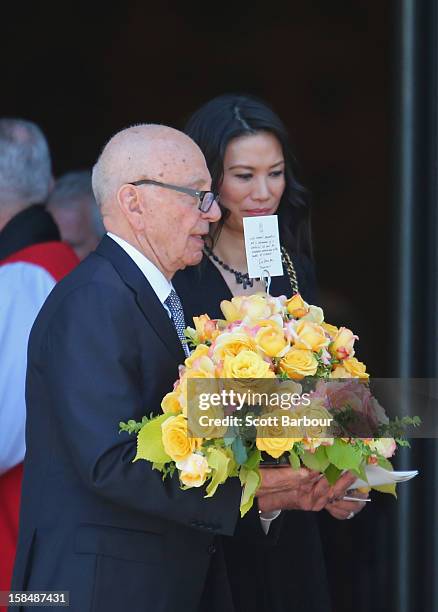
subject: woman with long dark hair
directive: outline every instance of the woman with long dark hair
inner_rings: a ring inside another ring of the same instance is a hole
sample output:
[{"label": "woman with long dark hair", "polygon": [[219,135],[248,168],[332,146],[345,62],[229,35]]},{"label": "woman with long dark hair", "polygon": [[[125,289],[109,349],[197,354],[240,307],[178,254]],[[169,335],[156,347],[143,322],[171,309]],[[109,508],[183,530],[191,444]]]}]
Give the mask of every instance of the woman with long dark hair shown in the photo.
[{"label": "woman with long dark hair", "polygon": [[[210,239],[206,244],[204,261],[198,268],[185,271],[175,280],[180,285],[180,279],[188,277],[201,288],[202,296],[197,291],[191,292],[192,297],[184,295],[186,311],[191,315],[192,307],[200,306],[213,317],[220,316],[219,305],[220,299],[229,299],[231,294],[249,294],[263,287],[262,282],[248,278],[243,231],[243,217],[272,214],[278,214],[281,246],[285,277],[273,277],[271,287],[272,295],[290,294],[298,289],[309,303],[315,302],[315,281],[312,260],[309,208],[306,199],[306,191],[296,178],[294,158],[291,153],[286,129],[279,117],[263,102],[249,96],[225,95],[212,100],[199,109],[188,121],[185,130],[200,147],[204,154],[212,179],[212,190],[219,193],[222,212],[222,219],[212,227]],[[221,298],[219,289],[224,280],[230,291]],[[205,293],[208,289],[213,289],[207,297]],[[200,304],[200,298],[209,300]]]},{"label": "woman with long dark hair", "polygon": [[[199,266],[181,271],[173,278],[173,283],[182,300],[187,324],[197,315],[207,313],[212,318],[222,318],[219,303],[236,295],[248,295],[265,288],[261,281],[249,278],[244,243],[243,218],[278,214],[281,249],[284,275],[271,278],[270,295],[291,295],[298,291],[308,303],[316,303],[316,286],[312,256],[309,208],[305,190],[296,177],[295,163],[284,124],[268,105],[254,97],[239,95],[223,95],[208,102],[192,115],[184,130],[199,146],[204,154],[212,179],[212,190],[219,195],[223,218],[212,226],[204,251],[204,258]],[[268,521],[262,522],[255,504],[251,510],[240,522],[234,538],[223,538],[221,542],[236,611],[285,612],[291,610],[311,612],[328,612],[330,607],[321,545],[315,513],[295,510],[283,512],[270,523],[269,532],[265,533]],[[334,517],[345,519],[362,508],[362,504],[340,500],[326,507]]]}]

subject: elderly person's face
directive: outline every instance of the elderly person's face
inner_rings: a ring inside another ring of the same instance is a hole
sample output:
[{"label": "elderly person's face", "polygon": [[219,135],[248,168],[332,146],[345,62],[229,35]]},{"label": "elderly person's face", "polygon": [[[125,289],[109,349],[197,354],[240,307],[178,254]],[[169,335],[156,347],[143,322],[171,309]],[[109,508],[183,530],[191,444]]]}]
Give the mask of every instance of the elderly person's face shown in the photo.
[{"label": "elderly person's face", "polygon": [[[199,199],[191,195],[158,185],[142,185],[137,187],[147,219],[143,232],[144,237],[152,248],[159,261],[165,263],[165,268],[173,272],[188,266],[198,264],[202,258],[204,238],[208,233],[210,222],[218,220],[220,216],[218,206],[215,202],[209,212],[203,214],[199,209]],[[204,161],[200,156],[196,155],[191,158],[186,157],[186,163],[175,163],[166,175],[165,183],[184,188],[195,190],[210,190],[211,178]],[[160,177],[152,177],[156,180],[163,181]]]},{"label": "elderly person's face", "polygon": [[[220,217],[219,205],[214,201],[208,212],[200,212],[199,207],[199,197],[173,190],[163,186],[147,184],[135,185],[127,183],[122,186],[118,193],[119,204],[134,234],[137,244],[145,255],[155,263],[169,279],[178,270],[190,265],[195,265],[201,262],[204,242],[203,237],[208,234],[209,223],[217,221]],[[151,144],[143,164],[136,163],[137,170],[128,169],[130,181],[135,182],[147,179],[179,187],[202,191],[209,191],[211,184],[211,178],[201,151],[188,137],[174,130]]]}]

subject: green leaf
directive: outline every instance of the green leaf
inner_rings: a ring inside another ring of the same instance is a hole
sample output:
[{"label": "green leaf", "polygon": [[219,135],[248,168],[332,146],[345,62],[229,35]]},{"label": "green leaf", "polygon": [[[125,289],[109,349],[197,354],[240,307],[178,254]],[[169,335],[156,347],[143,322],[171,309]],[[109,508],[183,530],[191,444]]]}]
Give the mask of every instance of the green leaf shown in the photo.
[{"label": "green leaf", "polygon": [[198,334],[195,329],[191,328],[192,327],[187,327],[184,331],[184,335],[188,342],[189,346],[196,348],[196,346],[201,343],[200,342]]},{"label": "green leaf", "polygon": [[326,447],[324,446],[319,446],[314,453],[306,450],[303,454],[301,458],[302,461],[305,466],[312,470],[323,473],[326,469],[330,463],[330,462],[327,456]]},{"label": "green leaf", "polygon": [[334,445],[325,447],[329,462],[335,465],[339,470],[358,470],[359,466],[362,461],[362,454],[359,448],[340,439],[335,439]]},{"label": "green leaf", "polygon": [[378,465],[383,468],[390,471],[393,471],[393,467],[389,460],[383,457],[378,457],[377,462],[378,460]]},{"label": "green leaf", "polygon": [[397,484],[393,483],[391,484],[387,484],[379,486],[375,486],[371,487],[372,489],[383,493],[387,493],[392,495],[396,498],[397,498],[396,489],[396,485]]},{"label": "green leaf", "polygon": [[334,485],[342,474],[342,471],[332,464],[330,464],[327,468],[324,473],[326,478],[330,485]]},{"label": "green leaf", "polygon": [[248,470],[244,467],[242,467],[239,474],[240,479],[243,489],[240,506],[240,514],[242,518],[253,505],[255,494],[259,486],[261,480],[259,470]]},{"label": "green leaf", "polygon": [[143,416],[141,422],[136,422],[135,420],[131,419],[126,423],[122,421],[119,424],[119,434],[123,431],[131,434],[138,433],[141,429],[149,420],[147,416]]},{"label": "green leaf", "polygon": [[240,466],[246,463],[248,457],[247,455],[247,451],[240,437],[236,437],[233,442],[231,446],[236,461]]},{"label": "green leaf", "polygon": [[259,466],[261,459],[261,452],[259,449],[255,448],[249,455],[249,456],[245,464],[245,467],[249,470],[253,470]]},{"label": "green leaf", "polygon": [[228,477],[228,468],[230,459],[224,451],[214,447],[210,447],[208,450],[208,454],[207,461],[209,466],[212,470],[213,474],[209,483],[206,489],[207,493],[206,497],[212,497],[216,491],[218,486],[224,482]]},{"label": "green leaf", "polygon": [[299,469],[301,464],[300,459],[294,450],[290,450],[289,453],[289,461],[291,465],[294,470]]},{"label": "green leaf", "polygon": [[353,470],[362,481],[368,482],[368,479],[366,473],[366,467],[365,463],[361,463],[358,469],[359,470]]},{"label": "green leaf", "polygon": [[240,467],[236,462],[232,451],[228,446],[225,450],[225,452],[229,458],[229,461],[227,471],[227,477],[237,477]]},{"label": "green leaf", "polygon": [[163,464],[171,461],[171,459],[164,450],[162,439],[162,429],[161,431],[162,422],[174,415],[168,414],[163,414],[154,418],[146,423],[139,432],[137,436],[137,452],[133,462],[142,459],[158,464]]}]

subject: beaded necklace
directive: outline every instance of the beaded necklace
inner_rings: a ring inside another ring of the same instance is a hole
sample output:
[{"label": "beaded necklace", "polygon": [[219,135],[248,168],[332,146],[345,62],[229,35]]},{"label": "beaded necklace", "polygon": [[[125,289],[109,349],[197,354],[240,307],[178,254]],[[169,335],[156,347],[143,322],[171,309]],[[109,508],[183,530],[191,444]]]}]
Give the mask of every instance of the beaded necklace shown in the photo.
[{"label": "beaded necklace", "polygon": [[[252,288],[254,279],[249,278],[248,272],[242,272],[234,269],[224,262],[215,254],[211,248],[204,244],[204,251],[207,256],[214,261],[223,269],[228,272],[232,273],[235,277],[237,284],[242,284],[245,291],[248,287]],[[295,269],[291,258],[284,247],[282,245],[281,250],[282,261],[286,269],[291,286],[293,294],[298,293],[298,283]]]}]

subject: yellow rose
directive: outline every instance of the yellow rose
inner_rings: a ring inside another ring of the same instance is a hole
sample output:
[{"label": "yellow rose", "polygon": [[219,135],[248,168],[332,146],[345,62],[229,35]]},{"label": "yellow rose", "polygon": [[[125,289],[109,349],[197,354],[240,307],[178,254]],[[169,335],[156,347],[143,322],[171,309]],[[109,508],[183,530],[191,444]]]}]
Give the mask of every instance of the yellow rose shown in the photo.
[{"label": "yellow rose", "polygon": [[225,317],[228,322],[233,322],[237,320],[241,320],[246,323],[255,322],[259,320],[268,318],[271,314],[271,309],[268,304],[266,294],[262,293],[257,293],[249,296],[237,296],[232,298],[231,302],[225,300],[221,302],[221,309]]},{"label": "yellow rose", "polygon": [[366,365],[358,360],[354,357],[348,358],[350,359],[345,359],[342,364],[346,371],[351,374],[352,377],[362,379],[368,381],[369,375],[366,371]]},{"label": "yellow rose", "polygon": [[332,446],[334,443],[334,438],[327,438],[319,437],[317,438],[307,438],[303,440],[303,446],[307,451],[313,452],[320,446]]},{"label": "yellow rose", "polygon": [[272,325],[260,328],[256,335],[255,340],[260,349],[269,357],[274,357],[278,356],[288,347],[288,343],[284,335],[283,329],[279,328],[275,322]]},{"label": "yellow rose", "polygon": [[182,411],[182,407],[179,401],[177,393],[173,391],[165,395],[161,403],[161,406],[163,413],[173,413],[177,414]]},{"label": "yellow rose", "polygon": [[298,337],[294,339],[294,348],[307,349],[317,352],[326,347],[330,341],[326,336],[322,327],[310,321],[301,320],[295,327],[295,332]]},{"label": "yellow rose", "polygon": [[199,344],[189,357],[186,358],[185,362],[185,366],[189,368],[192,367],[194,362],[201,357],[206,356],[207,356],[209,351],[209,347],[203,344]]},{"label": "yellow rose", "polygon": [[176,398],[178,402],[181,407],[183,413],[186,417],[187,407],[187,377],[185,373],[177,383],[174,388],[174,393],[176,394]]},{"label": "yellow rose", "polygon": [[240,311],[243,315],[243,321],[257,321],[261,319],[267,319],[271,314],[271,309],[268,303],[268,296],[262,292],[244,297],[240,307]]},{"label": "yellow rose", "polygon": [[397,444],[393,438],[376,438],[378,439],[373,439],[369,445],[371,449],[381,455],[385,458],[389,458],[393,456],[397,448]]},{"label": "yellow rose", "polygon": [[294,318],[299,319],[308,313],[309,309],[308,304],[304,301],[299,293],[297,293],[286,301],[285,305],[289,314],[293,316]]},{"label": "yellow rose", "polygon": [[212,347],[213,360],[217,361],[221,361],[227,356],[235,356],[244,350],[248,351],[257,351],[257,346],[253,339],[243,332],[236,331],[234,332],[224,332],[217,338]]},{"label": "yellow rose", "polygon": [[198,338],[201,343],[207,341],[213,341],[220,332],[217,327],[217,324],[215,320],[211,320],[207,313],[198,317],[193,317],[193,320],[197,334]]},{"label": "yellow rose", "polygon": [[269,392],[270,394],[265,402],[259,402],[259,405],[263,406],[265,412],[274,411],[280,408],[283,410],[288,410],[293,406],[299,405],[301,401],[300,397],[302,393],[302,386],[297,382],[291,379],[281,380],[277,378],[269,387]]},{"label": "yellow rose", "polygon": [[214,368],[212,372],[207,372],[203,370],[189,370],[184,377],[183,387],[180,392],[184,394],[184,399],[180,399],[180,403],[183,407],[183,414],[187,417],[188,413],[194,410],[196,410],[199,404],[201,394],[207,394],[212,395],[220,392],[219,380],[215,376]]},{"label": "yellow rose", "polygon": [[287,393],[291,396],[295,394],[300,396],[302,392],[302,385],[294,381],[295,380],[279,380],[276,390],[277,394]]},{"label": "yellow rose", "polygon": [[329,335],[332,339],[336,336],[339,330],[336,326],[330,324],[322,321],[321,326]]},{"label": "yellow rose", "polygon": [[189,378],[205,378],[214,377],[215,369],[215,365],[213,361],[207,356],[200,356],[192,363],[192,367],[186,370],[185,375]]},{"label": "yellow rose", "polygon": [[221,310],[224,316],[226,321],[230,323],[240,319],[239,310],[236,305],[231,302],[233,301],[223,300],[220,305]]},{"label": "yellow rose", "polygon": [[317,325],[321,325],[324,319],[324,316],[323,311],[320,307],[312,305],[310,305],[309,308],[309,312],[301,318],[304,320],[310,321],[317,324]]},{"label": "yellow rose", "polygon": [[169,417],[162,425],[162,439],[164,448],[167,454],[175,461],[182,461],[188,457],[191,453],[200,448],[202,444],[202,440],[198,438],[188,436],[187,426],[187,422],[183,415],[178,415],[173,417]]},{"label": "yellow rose", "polygon": [[284,410],[279,409],[261,416],[261,418],[268,420],[267,424],[261,425],[257,427],[257,432],[256,445],[259,450],[266,452],[274,458],[278,458],[285,452],[291,449],[294,443],[302,440],[302,437],[290,437],[290,427],[282,425],[282,417],[286,414]]},{"label": "yellow rose", "polygon": [[313,376],[316,372],[318,367],[318,363],[314,354],[311,350],[299,349],[293,347],[280,361],[280,370],[285,373],[290,377],[294,379],[299,380],[307,376]]},{"label": "yellow rose", "polygon": [[283,327],[283,322],[282,318],[277,316],[273,316],[272,318],[268,319],[263,319],[257,322],[256,328],[278,328],[282,329]]},{"label": "yellow rose", "polygon": [[272,315],[282,315],[284,311],[285,307],[287,301],[285,296],[274,297],[267,295],[267,304],[269,307]]},{"label": "yellow rose", "polygon": [[227,432],[228,426],[223,424],[224,420],[224,412],[222,406],[209,405],[208,409],[201,409],[198,401],[198,404],[189,405],[188,414],[188,428],[191,434],[203,439],[223,438]]},{"label": "yellow rose", "polygon": [[177,462],[176,465],[180,472],[179,477],[182,484],[189,488],[202,486],[206,480],[207,476],[211,471],[208,465],[206,458],[198,454],[193,453],[182,461]]},{"label": "yellow rose", "polygon": [[307,425],[303,424],[302,429],[302,437],[310,439],[317,438],[326,439],[328,434],[330,434],[333,421],[333,417],[323,404],[323,399],[315,399],[307,406],[301,406],[293,413],[296,418],[308,418],[309,424]]},{"label": "yellow rose", "polygon": [[226,355],[224,360],[223,373],[223,377],[231,379],[234,378],[252,379],[267,378],[276,378],[275,374],[270,368],[269,364],[260,357],[257,353],[247,350],[243,350],[235,356]]},{"label": "yellow rose", "polygon": [[332,343],[329,347],[330,353],[336,358],[342,360],[346,359],[354,355],[354,348],[353,350],[354,343],[357,338],[352,331],[346,328],[341,327],[335,337]]},{"label": "yellow rose", "polygon": [[334,379],[341,378],[352,378],[352,375],[341,365],[337,365],[334,369],[330,374],[330,378],[336,378]]}]

